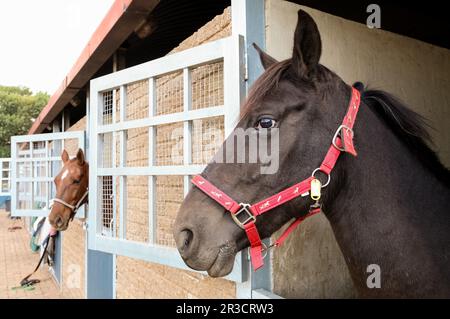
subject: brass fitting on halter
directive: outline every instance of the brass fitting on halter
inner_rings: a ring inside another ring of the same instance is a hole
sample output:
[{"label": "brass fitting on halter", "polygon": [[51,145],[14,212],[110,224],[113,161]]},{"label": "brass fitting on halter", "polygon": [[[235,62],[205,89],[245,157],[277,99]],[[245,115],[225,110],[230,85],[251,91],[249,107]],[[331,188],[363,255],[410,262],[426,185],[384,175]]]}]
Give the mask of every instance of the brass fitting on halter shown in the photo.
[{"label": "brass fitting on halter", "polygon": [[[240,207],[241,207],[235,214],[231,214],[231,216],[233,220],[240,228],[245,229],[245,225],[250,222],[256,222],[256,217],[250,210],[251,205],[244,203],[239,203]],[[246,217],[243,221],[239,220],[239,216],[244,213]]]},{"label": "brass fitting on halter", "polygon": [[[316,168],[313,172],[312,175],[313,179],[311,180],[310,195],[311,199],[315,201],[315,203],[311,205],[310,206],[310,212],[319,209],[321,209],[322,204],[320,202],[321,196],[321,192],[322,188],[324,188],[328,186],[331,180],[331,175],[327,173],[327,179],[326,183],[322,185],[321,181],[317,178],[316,179],[315,174],[319,171],[321,171],[320,168]],[[325,175],[325,172],[321,172],[324,173]]]}]

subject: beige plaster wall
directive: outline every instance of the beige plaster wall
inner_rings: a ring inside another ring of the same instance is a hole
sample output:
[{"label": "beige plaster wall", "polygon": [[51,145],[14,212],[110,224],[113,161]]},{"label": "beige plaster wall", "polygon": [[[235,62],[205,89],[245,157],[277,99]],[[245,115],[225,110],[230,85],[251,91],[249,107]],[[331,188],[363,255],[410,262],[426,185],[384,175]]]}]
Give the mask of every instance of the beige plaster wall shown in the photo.
[{"label": "beige plaster wall", "polygon": [[[347,83],[351,84],[356,81],[361,81],[372,88],[383,89],[399,97],[413,109],[428,118],[435,130],[431,132],[436,144],[436,149],[445,164],[450,167],[450,75],[450,51],[419,41],[382,30],[370,29],[363,25],[289,2],[278,0],[266,0],[266,51],[279,60],[291,57],[293,42],[293,35],[297,22],[297,10],[303,7],[315,20],[321,33],[323,46],[321,63],[340,75]],[[274,292],[286,297],[354,297],[355,293],[342,255],[335,241],[330,225],[323,215],[317,215],[304,223],[273,256],[273,278]]]}]

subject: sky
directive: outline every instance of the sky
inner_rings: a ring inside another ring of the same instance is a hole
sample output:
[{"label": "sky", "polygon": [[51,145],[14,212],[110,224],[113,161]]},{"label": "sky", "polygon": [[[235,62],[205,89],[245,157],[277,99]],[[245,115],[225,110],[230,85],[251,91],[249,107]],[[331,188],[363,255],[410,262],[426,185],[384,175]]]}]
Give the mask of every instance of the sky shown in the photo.
[{"label": "sky", "polygon": [[0,0],[0,85],[15,86],[26,86],[34,92],[44,91],[52,95],[60,85],[101,21],[115,0]]}]

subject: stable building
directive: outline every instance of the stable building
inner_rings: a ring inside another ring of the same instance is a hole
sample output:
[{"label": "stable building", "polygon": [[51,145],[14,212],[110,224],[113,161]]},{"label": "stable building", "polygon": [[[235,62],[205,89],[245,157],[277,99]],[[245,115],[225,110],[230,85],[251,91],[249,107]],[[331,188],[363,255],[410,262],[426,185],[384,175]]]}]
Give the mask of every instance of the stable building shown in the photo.
[{"label": "stable building", "polygon": [[[336,4],[332,2],[264,0],[116,0],[60,86],[34,123],[27,136],[12,137],[11,195],[13,215],[29,217],[48,215],[50,201],[55,192],[53,178],[61,168],[60,154],[64,148],[74,157],[78,148],[84,149],[90,164],[89,202],[65,231],[59,234],[53,276],[66,294],[78,298],[304,298],[355,297],[355,291],[345,262],[326,218],[320,214],[306,221],[288,240],[284,246],[268,254],[265,268],[255,273],[251,269],[246,251],[238,254],[233,272],[225,278],[214,279],[188,268],[181,260],[172,237],[172,225],[179,206],[190,187],[190,177],[201,172],[237,123],[241,105],[251,85],[264,70],[251,43],[255,43],[278,60],[291,57],[293,35],[299,8],[309,12],[319,26],[323,45],[321,63],[340,75],[348,84],[361,81],[373,88],[380,88],[398,96],[419,113],[430,119],[437,151],[444,163],[450,166],[450,132],[448,106],[450,98],[450,57],[449,28],[439,27],[446,20],[435,10],[411,6],[407,12],[386,1],[381,1],[381,29],[369,28],[365,21],[370,14],[362,4]],[[403,23],[408,17],[429,22],[409,25]]]}]

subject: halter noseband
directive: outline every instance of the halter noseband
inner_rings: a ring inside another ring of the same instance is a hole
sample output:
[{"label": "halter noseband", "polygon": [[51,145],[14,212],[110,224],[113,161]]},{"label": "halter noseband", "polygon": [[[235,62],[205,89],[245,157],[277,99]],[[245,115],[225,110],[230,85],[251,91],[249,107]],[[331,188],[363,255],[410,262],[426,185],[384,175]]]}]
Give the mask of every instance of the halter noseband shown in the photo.
[{"label": "halter noseband", "polygon": [[[342,123],[338,128],[332,139],[332,142],[325,157],[320,166],[313,171],[312,175],[299,183],[289,187],[282,191],[253,205],[245,203],[238,203],[204,178],[199,175],[194,176],[191,182],[197,187],[223,207],[230,213],[233,220],[240,228],[244,229],[250,243],[250,254],[253,267],[256,270],[263,266],[263,251],[275,246],[281,246],[284,241],[293,230],[306,218],[320,212],[321,208],[320,200],[321,196],[321,189],[327,186],[331,179],[331,173],[341,153],[344,152],[357,156],[353,141],[353,128],[360,104],[360,92],[352,86],[352,93],[347,112]],[[300,217],[293,221],[280,237],[268,248],[263,244],[257,230],[255,222],[258,216],[279,206],[299,196],[304,197],[309,195],[316,202],[310,206],[309,212],[304,216]],[[327,182],[323,185],[314,175],[319,171],[323,172],[328,178]]]},{"label": "halter noseband", "polygon": [[78,202],[77,201],[76,205],[72,205],[68,203],[62,199],[59,198],[55,198],[51,199],[52,203],[51,202],[50,208],[52,207],[55,202],[59,203],[68,208],[72,211],[71,216],[71,220],[73,219],[76,214],[76,213],[79,208],[84,202],[89,193],[88,188],[87,188],[85,192]]}]

